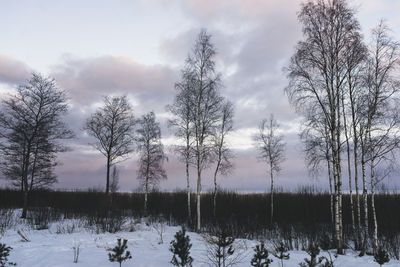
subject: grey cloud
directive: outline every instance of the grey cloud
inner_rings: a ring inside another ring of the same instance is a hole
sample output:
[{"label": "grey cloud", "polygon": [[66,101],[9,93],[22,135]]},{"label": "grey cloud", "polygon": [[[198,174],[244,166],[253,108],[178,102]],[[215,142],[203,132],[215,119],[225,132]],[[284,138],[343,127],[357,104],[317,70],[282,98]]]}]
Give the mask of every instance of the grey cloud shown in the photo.
[{"label": "grey cloud", "polygon": [[[91,148],[88,144],[95,141],[84,133],[82,129],[86,119],[93,111],[93,103],[100,101],[102,96],[110,94],[126,94],[134,99],[134,112],[137,117],[152,110],[158,113],[165,112],[165,106],[171,102],[174,95],[174,85],[178,71],[166,66],[150,66],[137,63],[129,58],[123,57],[104,56],[96,58],[78,59],[69,57],[54,67],[51,76],[55,78],[59,86],[68,92],[72,104],[69,113],[65,119],[67,123],[76,134],[76,139],[70,142],[73,151],[59,155],[58,161],[64,163],[56,169],[60,182],[57,186],[58,188],[93,187],[104,188],[105,159],[99,152],[87,153]],[[136,178],[136,157],[134,153],[131,159],[120,164],[121,172],[121,187],[128,191],[135,189],[138,185]],[[168,135],[165,118],[160,120],[164,136]]]},{"label": "grey cloud", "polygon": [[237,62],[239,67],[239,71],[243,76],[248,75],[254,77],[265,75],[266,72],[282,72],[282,68],[300,36],[300,31],[296,19],[291,16],[281,14],[272,16],[266,20],[256,28],[246,34],[242,37],[246,40],[237,58]]},{"label": "grey cloud", "polygon": [[212,23],[219,23],[223,22],[233,27],[233,28],[250,20],[261,20],[272,14],[280,13],[284,13],[296,6],[302,1],[298,0],[287,0],[275,1],[255,0],[251,1],[231,0],[223,0],[219,1],[207,0],[177,0],[184,12],[189,14],[189,18],[195,19],[199,22],[211,24]]},{"label": "grey cloud", "polygon": [[[260,120],[274,113],[285,129],[299,118],[290,106],[284,91],[287,82],[282,68],[287,62],[294,46],[300,35],[300,31],[296,18],[297,3],[293,3],[285,12],[278,12],[279,7],[273,4],[271,9],[263,10],[269,16],[260,16],[257,12],[256,17],[251,17],[251,12],[247,11],[247,17],[238,15],[234,24],[249,23],[248,19],[252,20],[252,26],[232,33],[222,31],[208,21],[214,21],[223,16],[228,16],[223,20],[233,19],[229,9],[222,12],[206,12],[198,16],[201,25],[210,26],[209,31],[213,36],[213,40],[218,54],[216,59],[217,64],[223,75],[224,87],[222,93],[235,103],[235,129],[257,127]],[[266,191],[268,186],[267,168],[264,163],[257,161],[257,151],[253,149],[235,151],[238,157],[234,160],[236,167],[232,174],[227,177],[220,177],[220,183],[222,187],[234,190],[242,190],[261,191]],[[312,184],[316,181],[309,180],[305,165],[304,158],[297,134],[291,134],[284,137],[288,139],[288,159],[283,164],[283,170],[277,179],[278,186],[295,189],[299,186]],[[191,46],[201,26],[190,29],[172,38],[161,43],[160,50],[168,59],[182,65]],[[212,186],[212,170],[208,169],[204,173],[203,187],[208,191]],[[176,176],[181,177],[179,185],[184,188],[184,174],[178,172],[184,168],[179,166],[178,162],[176,167],[168,170],[177,172]],[[175,181],[170,185],[176,185]],[[232,66],[235,71],[231,71]],[[165,185],[169,184],[169,180]]]},{"label": "grey cloud", "polygon": [[54,67],[51,74],[63,88],[70,92],[71,97],[73,101],[79,104],[89,104],[99,100],[103,95],[119,93],[124,94],[130,94],[136,97],[141,101],[146,100],[153,102],[162,100],[173,92],[173,85],[175,81],[176,71],[166,66],[156,65],[146,65],[138,63],[127,57],[103,56],[102,57],[82,59],[66,58],[64,62]]},{"label": "grey cloud", "polygon": [[[167,66],[155,65],[145,65],[136,62],[127,57],[102,56],[104,57],[91,58],[83,59],[67,58],[61,63],[54,67],[51,76],[55,78],[60,87],[66,90],[71,99],[73,106],[66,120],[79,137],[78,141],[82,144],[87,144],[91,139],[82,135],[82,127],[87,117],[93,112],[91,104],[100,101],[103,96],[111,94],[126,94],[134,99],[135,104],[134,109],[134,113],[138,116],[153,110],[157,113],[165,112],[165,106],[171,102],[174,96],[174,85],[180,72]],[[167,130],[165,126],[166,122],[162,121],[163,130]]]},{"label": "grey cloud", "polygon": [[[298,118],[290,106],[287,97],[283,92],[287,82],[282,69],[287,63],[292,50],[300,36],[300,30],[297,20],[296,13],[299,8],[299,1],[256,1],[252,2],[234,1],[198,1],[194,0],[179,2],[184,10],[193,13],[197,20],[198,27],[194,27],[168,40],[164,40],[160,46],[160,50],[163,55],[168,55],[168,59],[182,64],[201,26],[207,26],[209,31],[212,35],[218,53],[216,58],[217,64],[222,73],[225,86],[223,93],[235,102],[237,109],[235,121],[237,121],[237,127],[251,127],[257,125],[258,121],[270,113],[276,113],[278,119],[290,121]],[[230,29],[230,25],[237,25],[234,31],[221,31],[221,22],[225,28]]]}]

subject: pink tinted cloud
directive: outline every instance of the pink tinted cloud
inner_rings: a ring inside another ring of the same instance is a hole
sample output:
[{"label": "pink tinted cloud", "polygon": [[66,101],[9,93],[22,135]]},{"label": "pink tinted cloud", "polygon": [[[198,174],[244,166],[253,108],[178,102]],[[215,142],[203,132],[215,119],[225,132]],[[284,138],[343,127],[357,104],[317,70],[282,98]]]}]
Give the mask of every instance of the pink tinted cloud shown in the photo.
[{"label": "pink tinted cloud", "polygon": [[31,69],[23,62],[6,55],[0,54],[0,83],[17,84],[22,82],[28,78],[31,71]]},{"label": "pink tinted cloud", "polygon": [[225,0],[218,1],[210,0],[184,0],[180,1],[181,5],[188,11],[202,18],[207,18],[228,13],[231,15],[235,15],[246,19],[250,19],[259,18],[275,12],[290,9],[297,7],[301,0],[283,0],[279,1],[273,0]]},{"label": "pink tinted cloud", "polygon": [[55,66],[51,75],[57,80],[61,87],[69,91],[74,102],[82,104],[87,104],[99,99],[101,96],[113,93],[126,94],[131,93],[135,94],[150,95],[157,97],[172,93],[176,75],[176,72],[167,66],[155,65],[146,65],[133,61],[130,57],[108,56],[100,56],[102,57],[79,59],[69,58],[59,65]]}]

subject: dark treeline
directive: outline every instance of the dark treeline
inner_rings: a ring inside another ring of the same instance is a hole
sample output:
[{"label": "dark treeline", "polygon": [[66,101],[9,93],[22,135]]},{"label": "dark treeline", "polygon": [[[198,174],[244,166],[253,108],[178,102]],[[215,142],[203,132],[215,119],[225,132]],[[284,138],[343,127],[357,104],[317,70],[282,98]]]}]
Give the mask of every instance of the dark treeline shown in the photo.
[{"label": "dark treeline", "polygon": [[[295,193],[275,193],[276,207],[274,214],[274,225],[270,225],[270,215],[265,205],[266,201],[270,201],[269,194],[240,194],[232,192],[220,192],[217,196],[219,204],[216,211],[216,218],[213,214],[213,193],[202,194],[202,211],[205,229],[210,230],[220,227],[229,227],[235,236],[253,238],[263,235],[276,226],[281,230],[293,228],[297,232],[308,236],[317,235],[319,231],[330,233],[331,221],[331,215],[329,211],[330,195],[326,193],[301,192]],[[109,216],[106,212],[109,207],[109,199],[103,192],[89,191],[33,191],[30,196],[30,202],[33,209],[50,207],[61,214],[65,218],[77,218],[87,216]],[[186,200],[187,196],[186,192],[180,191],[171,193],[165,192],[155,192],[149,193],[147,215],[159,218],[161,217],[173,224],[185,224],[187,220]],[[376,194],[377,216],[381,226],[380,234],[385,238],[395,235],[400,232],[400,213],[393,212],[400,204],[400,195],[396,194]],[[112,193],[112,210],[120,215],[140,217],[145,214],[143,193]],[[0,208],[21,208],[23,204],[21,200],[20,191],[2,189],[0,193]],[[344,211],[343,218],[346,239],[351,237],[351,223],[350,200],[348,195],[344,195],[343,202]],[[192,203],[193,216],[195,216],[195,203]],[[370,220],[373,219],[370,213]]]}]

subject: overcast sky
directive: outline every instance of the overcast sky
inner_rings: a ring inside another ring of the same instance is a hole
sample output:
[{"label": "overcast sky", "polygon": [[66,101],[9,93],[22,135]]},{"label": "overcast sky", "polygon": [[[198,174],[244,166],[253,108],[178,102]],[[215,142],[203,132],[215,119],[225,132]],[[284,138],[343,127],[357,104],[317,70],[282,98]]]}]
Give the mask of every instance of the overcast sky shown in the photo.
[{"label": "overcast sky", "polygon": [[[251,137],[257,130],[258,123],[272,112],[281,124],[287,145],[287,158],[276,181],[277,186],[287,189],[295,189],[303,185],[327,186],[327,178],[323,175],[317,179],[310,178],[306,170],[302,148],[298,135],[301,118],[295,114],[283,91],[287,81],[282,69],[287,64],[297,42],[301,37],[301,29],[297,17],[301,0],[186,0],[84,1],[76,0],[54,1],[50,0],[28,1],[0,1],[0,94],[10,93],[34,71],[54,77],[62,89],[66,90],[70,99],[70,112],[66,119],[78,138],[69,143],[73,151],[59,155],[60,166],[56,170],[60,182],[54,187],[65,189],[105,187],[105,158],[87,144],[94,141],[81,130],[85,120],[96,108],[104,95],[127,94],[134,108],[135,115],[139,116],[153,110],[161,124],[169,160],[166,164],[168,179],[160,184],[162,191],[185,187],[184,167],[168,149],[174,135],[166,126],[167,114],[164,107],[174,98],[174,84],[179,78],[179,71],[201,28],[207,28],[218,53],[216,59],[218,69],[222,74],[224,86],[221,93],[235,104],[235,130],[229,141],[236,155],[234,172],[227,177],[220,177],[221,187],[241,191],[265,191],[269,183],[265,164],[258,161]],[[382,18],[386,19],[396,39],[400,40],[400,0],[354,0],[349,3],[358,9],[357,16],[367,39],[371,28]],[[121,172],[120,185],[122,191],[134,191],[139,184],[136,178],[137,155],[133,154],[131,159],[117,165]],[[206,191],[211,185],[211,174],[205,171],[203,185]],[[390,178],[390,184],[398,185],[396,178]],[[194,171],[190,183],[195,184]],[[7,184],[2,180],[0,185]]]}]

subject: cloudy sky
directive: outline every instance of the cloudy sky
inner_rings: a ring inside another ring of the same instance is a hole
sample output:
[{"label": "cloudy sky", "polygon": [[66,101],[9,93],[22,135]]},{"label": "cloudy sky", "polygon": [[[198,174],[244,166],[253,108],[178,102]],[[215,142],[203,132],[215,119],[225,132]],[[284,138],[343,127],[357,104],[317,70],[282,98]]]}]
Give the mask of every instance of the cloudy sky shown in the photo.
[{"label": "cloudy sky", "polygon": [[[64,189],[87,188],[105,188],[105,159],[87,144],[94,141],[81,130],[85,120],[99,104],[103,96],[113,94],[127,94],[132,104],[137,117],[153,110],[161,124],[165,145],[172,142],[172,134],[166,126],[167,114],[164,107],[174,98],[174,83],[179,79],[179,71],[201,28],[206,28],[211,35],[218,54],[215,59],[224,81],[223,95],[235,103],[235,130],[229,139],[235,153],[235,170],[227,177],[220,177],[221,187],[243,191],[265,191],[268,184],[266,165],[257,160],[257,152],[253,147],[251,136],[256,132],[259,121],[273,113],[281,124],[287,145],[287,158],[277,179],[276,186],[288,189],[295,189],[303,185],[326,186],[326,178],[312,179],[308,176],[298,135],[301,119],[295,114],[283,92],[287,82],[282,69],[287,64],[296,43],[301,37],[301,29],[296,17],[301,0],[143,0],[131,1],[81,0],[57,1],[48,0],[28,1],[0,1],[0,94],[10,93],[34,71],[54,77],[60,87],[67,91],[70,98],[70,112],[66,119],[78,137],[69,144],[74,150],[58,156],[62,165],[57,168],[59,182],[55,187]],[[358,9],[357,16],[367,39],[371,28],[382,18],[386,19],[396,38],[400,40],[400,0],[352,0],[350,4]],[[170,161],[166,163],[168,180],[161,183],[160,188],[166,191],[185,187],[184,166],[168,151]],[[120,185],[122,191],[135,190],[139,184],[136,178],[137,155],[133,154],[131,159],[118,165],[121,172]],[[203,186],[207,190],[211,185],[211,175],[207,171],[204,176]],[[391,184],[396,184],[396,180],[392,178]],[[0,185],[7,184],[2,180]]]}]

